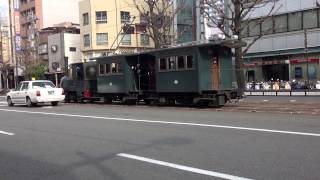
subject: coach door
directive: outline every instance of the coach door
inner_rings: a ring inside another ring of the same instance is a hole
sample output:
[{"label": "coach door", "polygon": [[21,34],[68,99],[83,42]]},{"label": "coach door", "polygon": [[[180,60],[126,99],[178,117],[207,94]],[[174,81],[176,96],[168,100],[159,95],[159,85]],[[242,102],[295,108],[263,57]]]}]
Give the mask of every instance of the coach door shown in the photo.
[{"label": "coach door", "polygon": [[211,73],[212,85],[212,89],[219,89],[220,79],[220,69],[219,60],[217,56],[215,56],[212,58],[211,69],[212,70]]}]

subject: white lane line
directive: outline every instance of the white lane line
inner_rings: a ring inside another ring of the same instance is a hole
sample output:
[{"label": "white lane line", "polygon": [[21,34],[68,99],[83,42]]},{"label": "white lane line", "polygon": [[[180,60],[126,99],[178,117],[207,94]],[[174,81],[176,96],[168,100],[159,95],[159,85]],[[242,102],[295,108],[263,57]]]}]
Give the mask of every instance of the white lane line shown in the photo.
[{"label": "white lane line", "polygon": [[199,174],[210,176],[218,178],[226,179],[231,180],[252,180],[250,179],[236,176],[222,173],[205,170],[191,167],[180,165],[162,161],[152,159],[138,156],[127,154],[122,153],[117,155],[117,156],[123,157],[140,161],[158,165],[163,166],[164,166],[176,169],[187,171]]},{"label": "white lane line", "polygon": [[0,131],[0,135],[1,134],[12,136],[16,134],[8,132],[2,131]]},{"label": "white lane line", "polygon": [[52,109],[54,107],[50,106],[43,106],[40,108],[45,109]]},{"label": "white lane line", "polygon": [[5,101],[0,101],[0,104],[7,104],[7,102]]},{"label": "white lane line", "polygon": [[268,129],[250,128],[244,127],[232,126],[228,126],[212,124],[208,124],[190,123],[179,122],[169,121],[161,121],[151,120],[133,119],[123,118],[111,117],[91,116],[86,115],[66,114],[55,113],[43,112],[35,112],[18,110],[2,109],[0,109],[0,111],[9,112],[14,112],[30,114],[36,114],[47,115],[58,116],[73,117],[86,118],[97,119],[101,119],[119,121],[137,122],[146,123],[168,124],[177,125],[191,126],[202,127],[220,128],[229,129],[243,130],[250,131],[265,132],[274,133],[287,134],[296,135],[309,136],[320,137],[320,133],[310,133],[291,131],[287,131]]}]

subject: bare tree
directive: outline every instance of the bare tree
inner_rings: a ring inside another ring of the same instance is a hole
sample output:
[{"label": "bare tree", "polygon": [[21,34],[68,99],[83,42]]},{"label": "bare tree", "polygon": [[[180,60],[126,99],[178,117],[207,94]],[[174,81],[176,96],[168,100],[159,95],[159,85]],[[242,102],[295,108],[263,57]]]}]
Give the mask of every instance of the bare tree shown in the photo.
[{"label": "bare tree", "polygon": [[233,47],[235,48],[235,64],[237,80],[238,87],[242,95],[245,88],[245,81],[243,65],[244,63],[244,58],[243,58],[248,51],[251,46],[265,34],[261,33],[250,40],[245,47],[241,46],[243,40],[242,33],[245,28],[248,28],[250,19],[253,12],[259,8],[266,8],[268,12],[263,16],[259,17],[254,26],[261,26],[263,22],[272,17],[272,15],[279,9],[276,9],[276,0],[201,0],[201,7],[206,18],[208,18],[208,21],[214,25],[228,38],[232,38],[236,37],[238,43],[233,43]]},{"label": "bare tree", "polygon": [[174,38],[174,32],[173,28],[175,17],[184,7],[184,0],[133,0],[135,5],[137,9],[140,14],[140,23],[145,26],[148,33],[150,37],[155,43],[155,48],[161,48],[162,46],[169,45],[173,42]]},{"label": "bare tree", "polygon": [[16,57],[18,61],[18,67],[22,70],[22,74],[23,74],[25,79],[27,80],[31,80],[32,77],[41,78],[43,78],[44,77],[39,75],[39,70],[43,70],[43,76],[47,68],[47,63],[44,62],[35,57],[34,56],[34,52],[32,52],[27,50],[17,51]]}]

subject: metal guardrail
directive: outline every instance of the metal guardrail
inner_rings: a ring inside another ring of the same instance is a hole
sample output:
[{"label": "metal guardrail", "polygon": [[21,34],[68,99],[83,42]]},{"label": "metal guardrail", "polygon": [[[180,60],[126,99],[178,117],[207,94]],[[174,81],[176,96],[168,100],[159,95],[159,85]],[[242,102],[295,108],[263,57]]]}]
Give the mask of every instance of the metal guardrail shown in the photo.
[{"label": "metal guardrail", "polygon": [[248,96],[320,96],[320,90],[316,89],[308,89],[304,90],[257,90],[245,91],[245,95]]}]

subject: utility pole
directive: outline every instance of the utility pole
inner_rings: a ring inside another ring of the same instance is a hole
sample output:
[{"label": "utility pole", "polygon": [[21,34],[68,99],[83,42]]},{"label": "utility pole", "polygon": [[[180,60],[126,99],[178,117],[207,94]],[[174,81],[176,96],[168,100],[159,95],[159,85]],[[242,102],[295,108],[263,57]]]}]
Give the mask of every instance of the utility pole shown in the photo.
[{"label": "utility pole", "polygon": [[[0,44],[1,42],[0,47],[1,49],[0,54],[1,52],[0,57],[0,65],[1,63],[3,67],[4,66],[3,53],[3,43],[2,28],[2,17],[0,12]],[[2,69],[0,72],[0,89],[3,89],[2,84]]]},{"label": "utility pole", "polygon": [[15,87],[17,86],[18,82],[18,70],[17,61],[15,59],[15,52],[14,54],[15,46],[15,36],[13,34],[13,30],[15,29],[13,25],[13,21],[14,17],[12,13],[12,8],[14,7],[13,4],[12,0],[8,0],[9,4],[9,21],[10,35],[11,49],[10,47],[11,51],[11,63],[14,64],[15,64],[15,74],[14,72],[15,78],[14,76],[15,83]]},{"label": "utility pole", "polygon": [[0,48],[1,48],[0,51],[0,63],[4,64],[3,63],[3,42],[2,27],[2,17],[0,12],[0,43],[1,41]]},{"label": "utility pole", "polygon": [[309,87],[309,61],[308,48],[307,29],[304,29],[304,41],[305,49],[305,53],[307,64],[307,87]]}]

